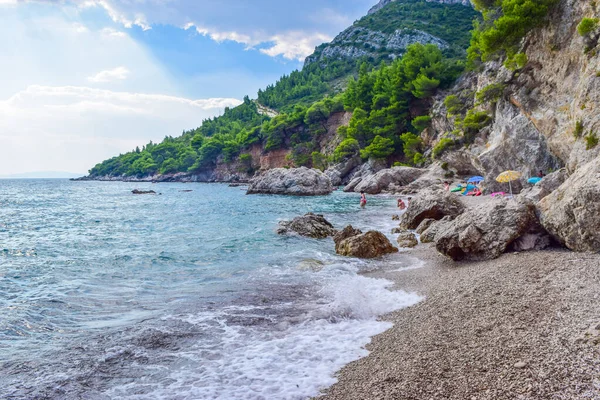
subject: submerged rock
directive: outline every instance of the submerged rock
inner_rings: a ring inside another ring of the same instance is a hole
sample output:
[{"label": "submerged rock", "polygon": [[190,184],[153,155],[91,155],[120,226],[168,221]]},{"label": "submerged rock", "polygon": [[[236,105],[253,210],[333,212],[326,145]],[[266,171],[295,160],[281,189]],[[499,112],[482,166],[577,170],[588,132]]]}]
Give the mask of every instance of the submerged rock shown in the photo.
[{"label": "submerged rock", "polygon": [[319,170],[302,167],[292,169],[278,168],[269,170],[264,174],[252,180],[248,186],[247,194],[275,194],[284,195],[307,196],[327,195],[333,191],[333,187],[329,178]]},{"label": "submerged rock", "polygon": [[370,231],[365,234],[349,225],[341,231],[337,233],[334,237],[336,252],[341,255],[362,258],[376,258],[391,253],[398,252],[398,249],[392,245],[385,235],[377,231]]},{"label": "submerged rock", "polygon": [[600,250],[600,158],[597,159],[581,167],[557,189],[538,203],[537,208],[542,226],[555,238],[571,250],[583,252],[590,251],[596,252]]},{"label": "submerged rock", "polygon": [[453,221],[445,222],[438,227],[435,236],[436,250],[456,261],[463,260],[485,260],[497,258],[505,252],[510,245],[525,234],[543,232],[536,218],[533,206],[515,201],[508,202],[500,200],[491,204],[483,204],[459,216]]},{"label": "submerged rock", "polygon": [[413,198],[408,207],[406,212],[403,214],[400,225],[405,229],[415,229],[426,219],[439,220],[446,216],[455,217],[463,213],[465,208],[456,195],[437,189],[429,189],[423,191]]},{"label": "submerged rock", "polygon": [[323,215],[316,215],[312,213],[307,213],[306,215],[294,218],[292,221],[281,221],[277,230],[277,233],[281,235],[293,232],[302,236],[320,239],[335,235],[337,231],[334,229],[333,225],[326,220]]},{"label": "submerged rock", "polygon": [[132,194],[140,195],[149,194],[156,194],[156,192],[152,190],[145,191],[137,189],[133,189],[135,190],[132,190]]}]

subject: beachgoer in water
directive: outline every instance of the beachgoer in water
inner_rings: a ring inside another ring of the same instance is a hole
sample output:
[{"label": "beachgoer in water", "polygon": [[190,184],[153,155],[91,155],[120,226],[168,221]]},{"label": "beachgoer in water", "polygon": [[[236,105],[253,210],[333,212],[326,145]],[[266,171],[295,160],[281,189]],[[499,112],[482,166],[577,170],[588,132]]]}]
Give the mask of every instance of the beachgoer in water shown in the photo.
[{"label": "beachgoer in water", "polygon": [[361,191],[361,193],[360,206],[364,208],[366,206],[367,202],[366,196],[364,192],[365,191]]},{"label": "beachgoer in water", "polygon": [[406,209],[406,205],[402,199],[400,197],[397,202],[397,205],[400,210],[402,210]]}]

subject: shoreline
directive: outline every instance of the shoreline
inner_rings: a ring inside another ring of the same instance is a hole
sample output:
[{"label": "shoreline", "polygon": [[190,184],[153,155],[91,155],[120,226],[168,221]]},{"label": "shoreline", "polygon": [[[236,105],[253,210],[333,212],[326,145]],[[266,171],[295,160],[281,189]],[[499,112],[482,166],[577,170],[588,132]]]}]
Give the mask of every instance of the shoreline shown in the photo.
[{"label": "shoreline", "polygon": [[405,254],[425,262],[424,267],[402,271],[374,271],[364,275],[393,281],[395,290],[415,291],[426,298],[417,305],[384,315],[381,319],[395,324],[391,329],[374,337],[366,348],[370,355],[344,366],[336,375],[338,382],[324,391],[318,399],[584,399],[600,398],[600,270],[600,254],[576,253],[559,249],[519,253],[507,253],[498,259],[489,261],[456,263],[440,255],[432,245],[421,245]]}]

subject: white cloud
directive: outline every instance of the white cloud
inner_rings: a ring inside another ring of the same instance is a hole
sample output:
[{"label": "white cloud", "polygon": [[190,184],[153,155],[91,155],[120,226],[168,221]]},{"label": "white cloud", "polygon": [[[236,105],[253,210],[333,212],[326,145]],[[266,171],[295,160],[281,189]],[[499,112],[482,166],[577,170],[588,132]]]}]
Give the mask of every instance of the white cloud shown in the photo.
[{"label": "white cloud", "polygon": [[86,87],[66,86],[58,87],[33,85],[15,94],[5,101],[0,101],[0,143],[0,171],[4,174],[42,170],[58,170],[84,172],[100,161],[142,145],[150,140],[159,141],[167,135],[177,136],[183,130],[199,126],[203,120],[218,114],[226,107],[233,107],[241,104],[240,100],[230,98],[190,99],[168,95],[110,91]]},{"label": "white cloud", "polygon": [[330,41],[332,37],[319,33],[307,34],[301,31],[288,32],[270,36],[263,33],[255,33],[251,35],[242,34],[234,31],[219,31],[214,29],[198,26],[193,23],[187,23],[183,29],[193,28],[201,35],[209,37],[216,42],[233,41],[245,45],[247,49],[251,49],[261,45],[270,46],[265,48],[261,48],[259,52],[273,57],[282,56],[287,59],[303,61],[309,55],[313,52],[315,47],[324,42]]},{"label": "white cloud", "polygon": [[130,17],[120,11],[107,0],[86,0],[79,2],[74,2],[81,8],[100,7],[106,10],[111,19],[115,22],[121,24],[126,28],[130,28],[135,25],[140,27],[144,30],[150,30],[151,28],[144,15],[138,12],[135,13]]},{"label": "white cloud", "polygon": [[105,28],[101,30],[101,34],[106,38],[123,38],[127,37],[126,33],[112,28]]},{"label": "white cloud", "polygon": [[260,49],[260,52],[268,55],[272,57],[275,57],[280,55],[288,59],[296,59],[302,61],[309,55],[313,53],[315,47],[324,42],[327,42],[333,39],[325,35],[318,33],[307,35],[302,32],[292,32],[274,36],[271,40],[274,44],[268,48]]},{"label": "white cloud", "polygon": [[131,72],[126,68],[121,66],[113,69],[105,70],[98,73],[92,76],[88,77],[88,81],[95,83],[106,83],[121,80],[127,79]]}]

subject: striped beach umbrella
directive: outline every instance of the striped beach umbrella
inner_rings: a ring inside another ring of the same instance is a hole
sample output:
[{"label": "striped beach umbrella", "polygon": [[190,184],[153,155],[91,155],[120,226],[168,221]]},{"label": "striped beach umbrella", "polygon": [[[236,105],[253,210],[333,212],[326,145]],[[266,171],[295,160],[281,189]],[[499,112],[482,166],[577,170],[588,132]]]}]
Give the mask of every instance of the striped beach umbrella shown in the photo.
[{"label": "striped beach umbrella", "polygon": [[515,171],[510,170],[502,173],[496,178],[496,181],[502,183],[509,183],[510,192],[512,197],[512,187],[511,182],[517,180],[521,177],[521,173],[517,171]]}]

